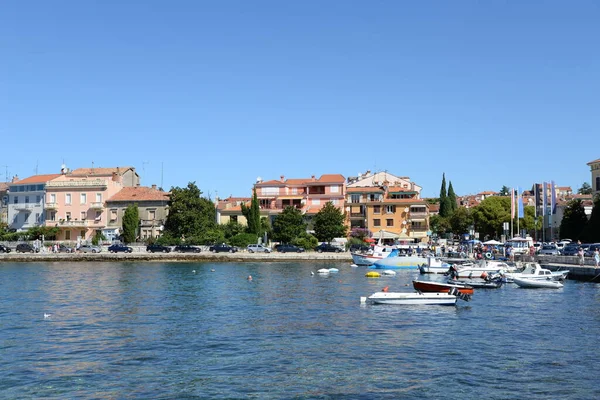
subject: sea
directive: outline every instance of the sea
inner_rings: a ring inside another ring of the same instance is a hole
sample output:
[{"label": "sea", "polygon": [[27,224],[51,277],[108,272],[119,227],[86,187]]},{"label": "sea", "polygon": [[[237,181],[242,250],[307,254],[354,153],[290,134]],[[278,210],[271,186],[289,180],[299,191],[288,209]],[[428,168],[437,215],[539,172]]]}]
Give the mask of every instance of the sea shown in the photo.
[{"label": "sea", "polygon": [[[412,292],[412,279],[442,280],[443,276],[420,276],[416,270],[404,270],[391,277],[365,278],[366,268],[338,262],[213,262],[191,263],[132,262],[14,263],[0,261],[0,399],[463,399],[600,399],[598,348],[600,335],[600,285],[591,282],[567,281],[562,289],[522,289],[511,283],[499,289],[476,290],[470,302],[459,301],[456,306],[405,306],[361,304],[360,298],[382,290]],[[320,268],[337,268],[340,272],[322,275],[316,273]]]}]

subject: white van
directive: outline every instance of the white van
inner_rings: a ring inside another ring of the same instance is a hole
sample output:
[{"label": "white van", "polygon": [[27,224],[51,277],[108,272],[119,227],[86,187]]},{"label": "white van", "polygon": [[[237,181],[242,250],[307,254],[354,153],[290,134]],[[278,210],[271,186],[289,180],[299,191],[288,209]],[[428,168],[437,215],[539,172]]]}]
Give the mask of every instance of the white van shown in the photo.
[{"label": "white van", "polygon": [[533,239],[528,236],[525,238],[519,237],[515,237],[505,242],[505,247],[510,246],[512,247],[514,255],[521,254],[529,254],[529,248],[534,245]]}]

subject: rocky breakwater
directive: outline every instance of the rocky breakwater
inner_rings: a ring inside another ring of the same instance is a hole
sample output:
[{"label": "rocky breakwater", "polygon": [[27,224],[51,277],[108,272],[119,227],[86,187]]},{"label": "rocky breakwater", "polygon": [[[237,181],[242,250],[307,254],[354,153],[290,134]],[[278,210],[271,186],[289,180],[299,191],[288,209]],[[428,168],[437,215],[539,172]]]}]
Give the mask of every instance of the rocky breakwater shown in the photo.
[{"label": "rocky breakwater", "polygon": [[293,253],[250,253],[246,252],[228,253],[213,253],[209,252],[193,253],[150,253],[144,252],[122,253],[110,253],[106,252],[96,253],[13,253],[0,254],[0,262],[116,262],[131,262],[135,261],[156,262],[197,262],[201,261],[244,262],[275,262],[298,261],[329,261],[352,262],[352,258],[349,252],[339,253],[321,253],[315,252]]}]

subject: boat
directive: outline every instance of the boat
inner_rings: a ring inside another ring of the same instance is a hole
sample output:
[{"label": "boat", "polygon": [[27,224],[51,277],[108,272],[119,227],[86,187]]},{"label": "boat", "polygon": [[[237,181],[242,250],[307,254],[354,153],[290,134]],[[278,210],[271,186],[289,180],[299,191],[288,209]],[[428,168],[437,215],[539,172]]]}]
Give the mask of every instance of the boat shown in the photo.
[{"label": "boat", "polygon": [[513,280],[514,283],[523,288],[561,288],[564,286],[561,282],[553,280],[549,280],[529,279],[515,277]]},{"label": "boat", "polygon": [[517,269],[505,262],[496,260],[480,260],[479,262],[463,266],[459,265],[451,265],[449,273],[452,278],[467,278],[471,279],[480,277],[483,273],[492,274],[498,272],[513,272]]},{"label": "boat", "polygon": [[446,262],[440,259],[432,257],[428,257],[426,263],[422,264],[419,268],[421,274],[447,274],[452,264]]},{"label": "boat", "polygon": [[519,272],[504,273],[509,282],[516,278],[526,279],[549,280],[560,281],[565,280],[569,272],[568,270],[562,271],[551,271],[547,269],[542,268],[539,263],[535,262],[528,262],[524,264],[524,268]]},{"label": "boat", "polygon": [[351,253],[352,258],[355,265],[360,266],[369,266],[373,265],[376,261],[392,256],[398,256],[398,249],[393,247],[376,245],[373,249],[366,253],[355,252]]},{"label": "boat", "polygon": [[386,276],[396,276],[396,272],[392,270],[385,270],[383,271],[382,271],[381,275]]},{"label": "boat", "polygon": [[412,281],[414,289],[420,292],[440,292],[449,293],[453,289],[457,289],[460,293],[472,295],[474,291],[473,287],[463,284],[453,284],[437,282],[416,280]]},{"label": "boat", "polygon": [[330,270],[328,269],[322,268],[324,269],[321,269],[317,270],[317,273],[322,275],[326,275],[330,273]]},{"label": "boat", "polygon": [[501,279],[497,279],[488,281],[482,280],[464,280],[448,279],[448,284],[457,285],[464,285],[469,286],[475,289],[496,289],[501,287],[505,282]]},{"label": "boat", "polygon": [[450,266],[450,264],[443,263],[442,261],[434,257],[425,257],[417,255],[401,255],[391,256],[377,261],[371,266],[368,268],[379,269],[417,269],[423,265],[436,266],[442,267],[445,264],[446,271]]},{"label": "boat", "polygon": [[329,268],[329,273],[338,273],[339,271],[339,269],[335,268]]},{"label": "boat", "polygon": [[368,301],[374,304],[412,305],[455,305],[459,297],[453,294],[447,293],[423,293],[393,292],[385,292],[377,292],[366,298],[361,298],[361,302],[365,302]]}]

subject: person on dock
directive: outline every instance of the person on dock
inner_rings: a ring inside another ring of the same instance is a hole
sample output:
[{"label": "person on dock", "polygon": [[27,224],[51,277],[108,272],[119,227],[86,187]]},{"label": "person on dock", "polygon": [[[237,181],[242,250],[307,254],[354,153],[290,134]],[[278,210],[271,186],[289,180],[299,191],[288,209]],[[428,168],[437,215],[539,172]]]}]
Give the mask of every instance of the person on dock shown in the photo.
[{"label": "person on dock", "polygon": [[584,255],[584,251],[582,247],[579,247],[578,252],[579,261],[579,265],[583,266],[585,262]]},{"label": "person on dock", "polygon": [[595,249],[594,254],[595,268],[598,268],[600,263],[600,251],[597,249]]}]

